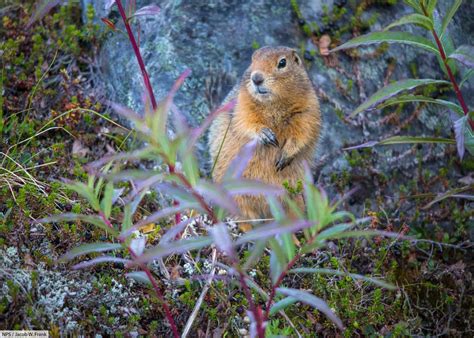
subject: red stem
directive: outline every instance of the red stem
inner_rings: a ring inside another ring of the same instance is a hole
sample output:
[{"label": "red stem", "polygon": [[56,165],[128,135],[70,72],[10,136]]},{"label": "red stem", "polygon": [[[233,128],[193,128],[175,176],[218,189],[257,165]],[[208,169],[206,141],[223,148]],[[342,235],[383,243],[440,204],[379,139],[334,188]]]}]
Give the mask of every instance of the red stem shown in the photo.
[{"label": "red stem", "polygon": [[125,25],[128,35],[141,70],[145,85],[149,95],[153,109],[153,110],[157,110],[157,104],[151,84],[148,74],[137,43],[132,31],[125,12],[121,2],[121,0],[116,0],[117,5],[121,16]]},{"label": "red stem", "polygon": [[[157,110],[157,104],[148,74],[137,42],[132,31],[129,21],[122,5],[121,0],[115,0],[127,31],[129,39],[131,43],[139,65],[144,81],[145,86],[150,98],[153,110]],[[181,216],[179,212],[175,214],[175,221],[177,225],[181,220]],[[169,164],[168,165],[170,173],[174,173],[174,166]],[[180,204],[175,200],[172,204],[177,205]],[[131,7],[128,8],[131,9]]]},{"label": "red stem", "polygon": [[[115,0],[124,23],[131,43],[140,67],[147,91],[148,91],[153,109],[157,110],[157,104],[149,78],[139,48],[132,31],[126,15],[120,0]],[[265,335],[261,313],[254,303],[251,296],[250,290],[245,280],[245,276],[239,268],[240,282],[255,318],[257,322],[257,328],[258,336],[263,338]],[[168,162],[169,172],[177,174],[185,185],[190,188],[193,194],[206,211],[211,218],[213,224],[217,223],[218,220],[213,211],[200,194],[195,191],[190,183],[185,176],[175,172],[175,167]],[[150,279],[160,300],[163,300],[163,304],[167,318],[171,325],[175,337],[179,337],[177,329],[168,307],[157,285],[155,286],[154,280],[150,272],[146,266],[142,267],[142,268]],[[178,212],[175,216],[176,223],[180,223],[181,217]],[[175,200],[172,204],[176,205],[179,203]]]},{"label": "red stem", "polygon": [[[461,91],[458,85],[450,67],[447,61],[448,61],[443,46],[437,33],[435,29],[432,29],[431,31],[435,41],[438,49],[440,53],[441,58],[448,74],[448,76],[453,86],[455,93],[460,104],[463,110],[465,116],[468,116],[468,121],[470,125],[472,130],[474,130],[474,122],[469,116],[469,111],[464,99]],[[425,16],[429,17],[429,16],[424,6],[422,4],[422,8],[424,12]]]},{"label": "red stem", "polygon": [[[165,315],[170,325],[173,332],[173,336],[176,338],[180,337],[177,327],[170,310],[168,305],[156,281],[148,267],[144,264],[140,264],[140,268],[145,272],[151,283],[153,287],[158,298],[162,304],[165,312]],[[108,227],[112,229],[114,228],[112,223],[110,221],[105,215],[102,211],[99,211],[99,215]],[[136,259],[138,257],[133,250],[129,245],[127,248],[132,258]]]},{"label": "red stem", "polygon": [[[283,271],[280,274],[277,280],[273,286],[272,287],[270,295],[266,305],[265,312],[264,320],[266,321],[269,319],[270,309],[271,306],[276,293],[276,290],[282,282],[284,278],[288,272],[298,260],[302,257],[302,253],[300,252],[299,251],[287,265]],[[316,239],[319,233],[316,233],[309,239],[307,244],[309,245],[313,243]]]}]

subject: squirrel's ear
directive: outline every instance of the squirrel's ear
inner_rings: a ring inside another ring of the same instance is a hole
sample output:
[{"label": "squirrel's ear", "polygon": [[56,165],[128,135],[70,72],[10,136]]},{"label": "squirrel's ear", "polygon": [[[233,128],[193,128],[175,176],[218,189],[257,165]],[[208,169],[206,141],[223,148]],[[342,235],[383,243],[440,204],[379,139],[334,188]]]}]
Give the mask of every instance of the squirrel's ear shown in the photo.
[{"label": "squirrel's ear", "polygon": [[299,65],[301,64],[301,60],[297,52],[295,51],[297,50],[293,50],[293,55],[295,63]]}]

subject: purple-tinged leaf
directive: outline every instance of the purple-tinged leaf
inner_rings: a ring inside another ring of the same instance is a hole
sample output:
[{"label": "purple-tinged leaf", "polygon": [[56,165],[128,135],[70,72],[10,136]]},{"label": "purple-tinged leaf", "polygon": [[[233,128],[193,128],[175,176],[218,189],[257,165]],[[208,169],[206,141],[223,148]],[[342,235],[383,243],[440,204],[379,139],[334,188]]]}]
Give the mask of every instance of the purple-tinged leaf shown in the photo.
[{"label": "purple-tinged leaf", "polygon": [[265,195],[278,196],[284,193],[283,188],[278,187],[274,186],[258,181],[254,180],[234,179],[230,179],[223,182],[222,183],[223,188],[227,190],[231,196],[240,195],[254,195],[252,196]]},{"label": "purple-tinged leaf", "polygon": [[142,254],[145,248],[146,242],[146,238],[144,237],[138,237],[140,238],[135,238],[131,240],[130,244],[130,248],[133,252],[134,254],[138,256]]},{"label": "purple-tinged leaf", "polygon": [[119,189],[114,189],[112,195],[112,200],[111,198],[112,205],[114,205],[120,197],[125,189],[126,188],[117,188]]},{"label": "purple-tinged leaf", "polygon": [[189,190],[182,186],[165,182],[155,185],[155,189],[180,202],[187,203],[196,203],[197,201],[196,199]]},{"label": "purple-tinged leaf", "polygon": [[101,217],[94,215],[88,215],[72,213],[62,213],[64,214],[55,215],[41,219],[36,222],[40,223],[44,223],[61,222],[61,221],[68,222],[72,222],[79,221],[89,223],[94,225],[110,233],[113,237],[117,237],[119,235],[118,231],[107,226],[103,219]]},{"label": "purple-tinged leaf", "polygon": [[116,31],[117,29],[115,25],[110,19],[106,18],[101,18],[101,20],[105,25],[111,29],[111,30]]},{"label": "purple-tinged leaf", "polygon": [[240,178],[247,167],[254,154],[258,141],[256,140],[252,140],[245,145],[239,152],[235,158],[230,164],[228,169],[225,174],[224,179],[231,178]]},{"label": "purple-tinged leaf", "polygon": [[197,250],[210,245],[213,243],[213,239],[208,236],[200,236],[187,239],[171,242],[165,245],[159,245],[149,249],[144,252],[144,254],[136,258],[133,262],[136,264],[146,263],[150,261],[158,259],[171,255],[175,254],[179,254],[193,250]]},{"label": "purple-tinged leaf", "polygon": [[141,126],[144,120],[143,119],[140,115],[131,109],[127,107],[111,101],[108,101],[109,106],[119,115],[125,118],[134,123],[139,127]]},{"label": "purple-tinged leaf", "polygon": [[214,184],[204,180],[200,180],[195,187],[196,191],[207,200],[212,202],[214,204],[225,209],[234,215],[238,215],[239,211],[235,201],[229,193],[221,186],[217,184]]},{"label": "purple-tinged leaf", "polygon": [[119,161],[126,161],[143,159],[147,159],[153,156],[154,154],[152,150],[148,148],[140,149],[135,151],[115,154],[105,156],[100,159],[90,163],[85,166],[85,169],[90,173],[96,173],[99,169],[105,165],[110,162]]},{"label": "purple-tinged leaf", "polygon": [[152,5],[145,6],[141,8],[134,13],[134,17],[135,16],[156,15],[160,13],[160,8],[156,5]]},{"label": "purple-tinged leaf", "polygon": [[219,115],[226,112],[233,110],[236,104],[236,99],[234,99],[217,108],[214,112],[213,112],[207,116],[207,117],[200,126],[192,131],[191,141],[190,144],[193,145],[210,125],[211,125],[212,121]]},{"label": "purple-tinged leaf", "polygon": [[191,69],[188,68],[180,75],[173,85],[167,96],[166,101],[166,107],[167,107],[166,111],[168,111],[175,96],[177,92],[183,84],[186,79],[191,73]]},{"label": "purple-tinged leaf", "polygon": [[173,103],[170,109],[174,116],[174,125],[176,129],[177,134],[180,135],[184,135],[189,138],[190,128],[190,127],[185,117],[177,106]]},{"label": "purple-tinged leaf", "polygon": [[396,286],[385,282],[379,279],[351,273],[347,273],[339,270],[328,269],[322,268],[294,268],[296,269],[289,270],[288,273],[304,273],[319,274],[323,274],[339,276],[348,276],[354,279],[366,281],[378,286],[391,290],[395,290]]},{"label": "purple-tinged leaf", "polygon": [[88,244],[84,244],[74,248],[65,254],[60,258],[60,261],[70,260],[78,256],[91,253],[111,251],[112,250],[121,249],[122,245],[118,243],[92,243]]},{"label": "purple-tinged leaf", "polygon": [[164,208],[154,213],[143,219],[128,229],[127,229],[121,233],[119,239],[123,240],[129,236],[135,231],[151,223],[154,223],[159,220],[163,218],[171,216],[190,208],[194,208],[198,205],[180,204],[180,205]]},{"label": "purple-tinged leaf", "polygon": [[346,151],[350,150],[354,150],[358,149],[365,148],[373,147],[378,144],[378,141],[368,141],[368,142],[358,145],[346,148],[344,148],[342,149]]},{"label": "purple-tinged leaf", "polygon": [[66,1],[64,0],[41,0],[37,5],[35,9],[26,26],[28,30],[35,22],[40,20],[48,14],[53,8],[62,3]]},{"label": "purple-tinged leaf", "polygon": [[465,139],[465,130],[467,122],[468,116],[463,116],[454,122],[454,128],[456,143],[458,154],[461,160],[462,160],[465,152],[465,147],[464,143]]},{"label": "purple-tinged leaf", "polygon": [[234,258],[235,254],[233,243],[228,231],[226,224],[220,223],[209,229],[209,233],[214,240],[214,244],[223,252],[229,257]]},{"label": "purple-tinged leaf", "polygon": [[152,286],[152,284],[147,274],[143,271],[135,271],[133,272],[127,273],[125,276],[129,278],[131,278],[140,283],[150,286]]},{"label": "purple-tinged leaf", "polygon": [[283,222],[274,222],[267,225],[261,226],[246,233],[241,236],[236,242],[237,245],[241,245],[246,243],[252,241],[268,238],[277,235],[288,233],[293,233],[306,228],[311,227],[315,223],[305,220],[300,220],[292,221],[288,220]]},{"label": "purple-tinged leaf", "polygon": [[90,260],[88,261],[84,261],[80,263],[73,266],[72,268],[77,270],[93,266],[97,264],[104,263],[114,263],[129,264],[131,261],[127,259],[120,258],[109,256],[102,256]]},{"label": "purple-tinged leaf", "polygon": [[340,330],[344,330],[344,327],[340,319],[329,307],[325,301],[305,291],[301,290],[286,288],[277,288],[278,292],[287,296],[292,297],[301,302],[311,306],[325,314],[333,323],[335,323]]},{"label": "purple-tinged leaf", "polygon": [[175,240],[175,239],[179,233],[180,234],[185,229],[188,224],[197,219],[197,217],[193,217],[182,221],[179,223],[173,226],[161,237],[160,241],[160,245],[165,245],[170,242]]},{"label": "purple-tinged leaf", "polygon": [[156,185],[163,180],[164,176],[162,173],[158,173],[146,179],[136,182],[134,187],[132,191],[125,197],[124,202],[126,204],[127,204],[137,196],[143,192],[149,191],[151,189]]}]

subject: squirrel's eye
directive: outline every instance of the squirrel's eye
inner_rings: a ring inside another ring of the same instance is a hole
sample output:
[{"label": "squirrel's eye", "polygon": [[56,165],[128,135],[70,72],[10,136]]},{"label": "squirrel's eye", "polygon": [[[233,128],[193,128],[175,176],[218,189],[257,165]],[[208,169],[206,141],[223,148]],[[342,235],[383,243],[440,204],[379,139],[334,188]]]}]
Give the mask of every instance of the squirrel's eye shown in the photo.
[{"label": "squirrel's eye", "polygon": [[278,66],[278,68],[281,69],[285,67],[286,65],[286,60],[287,59],[283,58],[279,61]]}]

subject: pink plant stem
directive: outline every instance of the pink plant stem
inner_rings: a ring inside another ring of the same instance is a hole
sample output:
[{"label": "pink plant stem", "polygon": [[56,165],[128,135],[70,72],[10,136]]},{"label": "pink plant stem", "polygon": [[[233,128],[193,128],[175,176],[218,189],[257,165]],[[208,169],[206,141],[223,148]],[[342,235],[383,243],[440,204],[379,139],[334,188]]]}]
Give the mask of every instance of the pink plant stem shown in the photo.
[{"label": "pink plant stem", "polygon": [[[157,104],[148,74],[137,42],[132,31],[130,24],[124,9],[122,5],[121,0],[115,0],[117,5],[121,16],[127,31],[129,39],[131,43],[138,62],[144,80],[145,86],[150,98],[153,110],[157,110]],[[181,216],[179,212],[175,214],[175,221],[177,225],[181,220]],[[174,173],[175,170],[173,165],[169,164],[168,165],[170,173]],[[178,201],[174,201],[173,204],[178,205]]]},{"label": "pink plant stem", "polygon": [[128,35],[141,70],[145,85],[149,95],[153,109],[153,110],[157,110],[157,104],[151,84],[147,71],[137,43],[132,31],[127,17],[124,9],[122,5],[121,0],[116,0],[117,5],[121,16],[125,25]]},{"label": "pink plant stem", "polygon": [[[153,109],[157,110],[157,104],[149,78],[139,48],[132,31],[125,12],[121,2],[121,0],[115,0],[124,23],[142,73],[147,91],[148,91]],[[250,290],[245,280],[245,276],[241,273],[240,278],[240,282],[253,313],[257,322],[257,328],[258,336],[263,338],[265,335],[261,313],[252,301]],[[189,182],[184,175],[178,175],[183,183],[192,190],[193,194],[209,215],[214,225],[218,220],[213,211],[207,204],[203,198],[194,190]],[[173,330],[175,337],[179,337],[174,321],[159,288],[154,288],[158,296],[163,301],[165,312]],[[153,284],[154,280],[146,266],[143,269]],[[168,162],[169,172],[173,174],[175,171],[175,167]],[[179,223],[181,219],[181,215],[176,212],[175,219],[176,223]],[[178,205],[178,201],[174,201],[173,204]]]},{"label": "pink plant stem", "polygon": [[[469,116],[469,110],[466,104],[461,91],[458,85],[450,67],[442,44],[438,35],[435,29],[432,29],[431,31],[434,38],[442,60],[447,72],[458,100],[463,110],[464,114],[467,118],[472,130],[474,130],[474,122]],[[423,3],[421,3],[423,11],[425,16],[429,18],[430,17]]]},{"label": "pink plant stem", "polygon": [[[148,267],[144,264],[140,264],[140,268],[144,271],[151,283],[159,300],[161,302],[165,312],[165,314],[173,332],[173,336],[176,338],[180,338],[177,327],[170,310],[168,305],[156,281]],[[112,229],[114,228],[112,223],[110,221],[105,215],[102,211],[99,211],[99,215],[108,227]],[[137,258],[136,254],[130,246],[126,247],[133,259]]]}]

